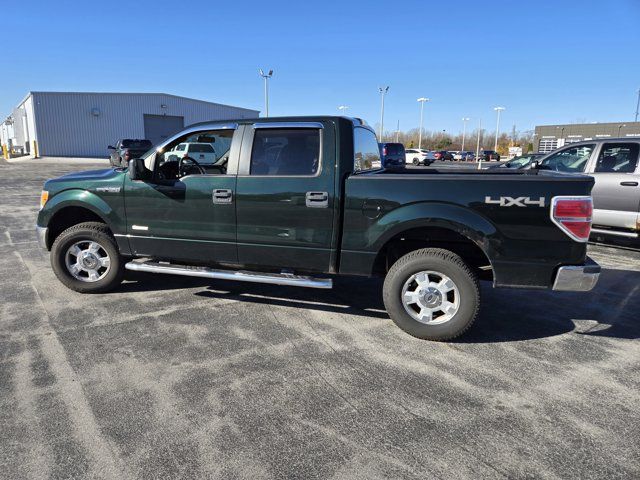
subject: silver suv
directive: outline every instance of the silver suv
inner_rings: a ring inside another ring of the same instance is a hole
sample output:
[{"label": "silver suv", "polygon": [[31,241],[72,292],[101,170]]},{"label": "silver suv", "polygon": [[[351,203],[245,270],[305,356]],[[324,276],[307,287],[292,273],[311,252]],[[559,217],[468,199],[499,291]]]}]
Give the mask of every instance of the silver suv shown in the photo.
[{"label": "silver suv", "polygon": [[595,177],[595,185],[592,192],[594,205],[593,226],[592,233],[612,235],[638,239],[640,231],[640,168],[639,163],[640,139],[618,138],[620,139],[600,139],[571,143],[539,159],[539,168],[573,174],[587,174]]}]

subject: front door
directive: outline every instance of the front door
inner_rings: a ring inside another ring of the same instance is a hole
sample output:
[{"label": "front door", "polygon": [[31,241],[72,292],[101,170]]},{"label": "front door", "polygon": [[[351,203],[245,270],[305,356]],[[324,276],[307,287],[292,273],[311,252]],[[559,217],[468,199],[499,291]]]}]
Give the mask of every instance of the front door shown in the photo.
[{"label": "front door", "polygon": [[637,230],[639,218],[638,213],[640,206],[640,171],[638,174],[638,161],[640,150],[640,144],[632,141],[626,142],[619,142],[603,143],[592,173],[595,183],[592,193],[594,204],[594,225]]},{"label": "front door", "polygon": [[288,268],[300,271],[314,271],[325,272],[330,271],[333,233],[334,209],[335,137],[332,125],[312,122],[276,123],[265,122],[246,127],[243,141],[237,186],[238,261],[250,267],[267,267]]},{"label": "front door", "polygon": [[[153,170],[150,179],[145,181],[133,181],[128,178],[125,182],[125,204],[127,220],[127,232],[132,252],[136,255],[205,263],[237,263],[235,194],[237,165],[241,138],[234,128],[215,130],[193,130],[173,140],[155,154],[155,160],[150,160],[148,166]],[[191,158],[186,154],[177,156],[175,146],[193,143],[214,145],[216,155],[205,162]]]}]

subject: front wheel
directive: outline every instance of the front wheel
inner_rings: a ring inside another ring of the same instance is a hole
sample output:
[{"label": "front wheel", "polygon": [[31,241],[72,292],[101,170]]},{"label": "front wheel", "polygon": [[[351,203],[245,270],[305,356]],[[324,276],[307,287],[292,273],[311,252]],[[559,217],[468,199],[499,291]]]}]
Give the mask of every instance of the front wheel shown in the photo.
[{"label": "front wheel", "polygon": [[434,248],[426,248],[411,252],[394,263],[386,276],[383,289],[383,298],[386,309],[394,323],[407,333],[417,338],[440,341],[450,340],[464,333],[473,323],[478,313],[480,302],[479,284],[476,276],[466,263],[457,255],[447,250]]},{"label": "front wheel", "polygon": [[121,282],[124,272],[124,261],[120,255],[115,241],[109,229],[105,224],[96,222],[85,222],[73,226],[62,232],[53,243],[50,254],[52,267],[59,280],[70,289],[83,293],[96,293],[108,291],[116,287]]},{"label": "front wheel", "polygon": [[418,158],[414,158],[413,161],[413,165],[415,166],[419,166],[420,164],[420,160]]}]

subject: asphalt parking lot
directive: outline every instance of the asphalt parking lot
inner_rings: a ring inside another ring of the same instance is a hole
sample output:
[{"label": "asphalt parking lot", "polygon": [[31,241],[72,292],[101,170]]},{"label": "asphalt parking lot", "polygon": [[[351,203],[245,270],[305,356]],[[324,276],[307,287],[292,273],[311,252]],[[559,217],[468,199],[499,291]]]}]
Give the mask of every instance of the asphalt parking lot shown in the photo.
[{"label": "asphalt parking lot", "polygon": [[41,162],[0,163],[0,478],[251,478],[409,478],[640,478],[640,251],[593,246],[590,254],[605,267],[598,286],[588,294],[493,289],[483,285],[484,305],[477,324],[459,342],[433,343],[414,339],[395,327],[382,308],[380,280],[338,279],[334,290],[324,291],[130,273],[118,292],[87,296],[67,290],[54,278],[46,253],[38,249],[33,230],[43,180],[84,167],[80,164]]}]

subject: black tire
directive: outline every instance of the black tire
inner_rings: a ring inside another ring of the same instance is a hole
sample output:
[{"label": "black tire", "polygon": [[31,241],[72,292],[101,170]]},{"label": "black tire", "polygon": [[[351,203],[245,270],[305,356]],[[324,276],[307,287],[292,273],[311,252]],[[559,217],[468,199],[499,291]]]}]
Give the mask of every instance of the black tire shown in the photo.
[{"label": "black tire", "polygon": [[[386,309],[394,323],[407,333],[417,338],[438,341],[450,340],[463,334],[473,323],[479,311],[480,303],[479,283],[477,277],[469,267],[459,256],[448,250],[436,248],[426,248],[411,252],[400,258],[390,269],[385,278],[383,290],[383,298]],[[402,300],[402,293],[404,285],[415,274],[424,271],[441,272],[454,282],[460,297],[458,310],[449,320],[439,324],[426,324],[414,319],[406,310]]]},{"label": "black tire", "polygon": [[[63,231],[55,240],[52,246],[50,255],[51,265],[56,276],[64,285],[72,290],[83,293],[99,293],[111,290],[121,283],[124,273],[124,260],[119,253],[117,245],[107,225],[97,222],[85,222],[73,226]],[[109,257],[110,264],[103,277],[93,281],[83,281],[75,278],[67,267],[65,259],[68,250],[73,244],[81,241],[96,242]]]},{"label": "black tire", "polygon": [[413,161],[413,165],[415,166],[419,166],[420,164],[420,160],[418,158],[414,158]]}]

